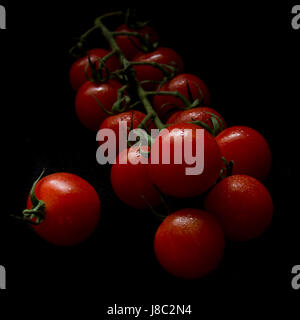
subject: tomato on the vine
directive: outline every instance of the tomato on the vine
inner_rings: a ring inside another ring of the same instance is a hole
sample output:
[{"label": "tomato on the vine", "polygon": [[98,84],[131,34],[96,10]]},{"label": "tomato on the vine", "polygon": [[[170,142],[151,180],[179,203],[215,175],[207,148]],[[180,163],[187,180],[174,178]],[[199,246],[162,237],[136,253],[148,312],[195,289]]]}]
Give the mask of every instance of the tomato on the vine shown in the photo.
[{"label": "tomato on the vine", "polygon": [[207,196],[205,203],[205,207],[207,211],[215,215],[219,220],[223,228],[225,235],[232,240],[239,241],[244,241],[259,237],[269,226],[271,222],[273,214],[273,202],[268,190],[266,188],[261,182],[254,178],[246,175],[234,175],[224,179],[213,188]]},{"label": "tomato on the vine", "polygon": [[257,131],[251,128],[244,126],[234,126],[226,129],[217,136],[216,140],[220,148],[222,155],[228,161],[234,160],[233,170],[233,174],[245,174],[261,180],[265,179],[270,171],[272,159],[270,148],[264,137]]},{"label": "tomato on the vine", "polygon": [[[210,104],[210,94],[208,89],[205,83],[198,77],[192,74],[180,74],[176,76],[172,79],[162,85],[159,91],[177,92],[184,96],[192,104],[197,98],[199,101],[199,105],[203,105],[206,106]],[[171,112],[175,112],[178,108],[182,108],[186,107],[185,103],[179,98],[174,96],[168,95],[155,95],[153,99],[153,105],[155,109],[162,118],[167,119]]]},{"label": "tomato on the vine", "polygon": [[[123,53],[128,60],[132,60],[139,52],[142,52],[141,47],[142,45],[139,39],[134,36],[120,35],[115,37],[115,40]],[[153,45],[156,41],[157,42],[159,38],[157,33],[154,29],[149,26],[144,26],[141,28],[132,28],[125,24],[123,24],[116,29],[115,32],[135,32],[139,33],[139,35],[145,39],[148,38],[149,45]]]},{"label": "tomato on the vine", "polygon": [[214,270],[219,264],[223,256],[225,244],[223,232],[216,219],[211,215],[201,210],[195,209],[182,209],[168,216],[159,227],[156,233],[154,243],[154,248],[156,256],[159,262],[164,269],[175,276],[182,278],[189,279],[201,278]]},{"label": "tomato on the vine", "polygon": [[[105,57],[110,52],[105,49],[98,48],[94,49],[88,50],[88,54],[82,57],[75,61],[71,67],[69,74],[69,80],[72,88],[76,91],[88,80],[86,76],[85,71],[86,69],[87,76],[92,79],[92,74],[90,69],[88,57],[90,57],[91,63],[96,63],[96,67],[100,66],[99,65],[99,60]],[[111,72],[116,70],[120,68],[120,63],[116,56],[111,56],[105,63],[107,69]],[[105,67],[103,71],[103,76],[106,76],[106,72]]]},{"label": "tomato on the vine", "polygon": [[215,110],[211,108],[207,107],[198,107],[196,108],[192,108],[187,110],[179,111],[178,111],[171,115],[171,116],[167,121],[166,123],[169,124],[186,123],[195,121],[199,121],[203,122],[208,125],[211,129],[214,129],[214,125],[212,121],[212,118],[214,118],[220,128],[220,130],[226,128],[226,123],[223,117]]},{"label": "tomato on the vine", "polygon": [[[152,180],[157,187],[165,194],[176,197],[190,197],[199,195],[206,191],[217,181],[222,165],[221,154],[218,146],[213,136],[201,127],[194,124],[180,123],[168,127],[161,132],[152,145],[151,152],[151,161],[149,165],[149,173]],[[164,153],[170,150],[169,164],[165,163]],[[202,130],[203,134],[203,142],[200,134]],[[193,168],[193,172],[191,172],[190,168]],[[158,159],[156,162],[152,159]]]},{"label": "tomato on the vine", "polygon": [[[45,203],[45,207],[44,218],[40,224],[32,226],[38,235],[50,243],[60,246],[69,246],[77,244],[87,239],[94,231],[98,223],[100,216],[100,200],[98,195],[94,188],[84,179],[76,175],[68,173],[54,173],[43,178],[36,184],[34,192],[37,198]],[[31,209],[32,205],[30,195],[27,202],[27,209]]]},{"label": "tomato on the vine", "polygon": [[[179,73],[183,72],[184,66],[182,58],[172,49],[164,47],[160,47],[154,51],[147,53],[140,53],[136,55],[132,61],[138,63],[152,63],[163,64],[166,71],[170,73],[171,69],[167,67],[168,65],[176,69],[178,74]],[[152,65],[134,65],[133,67],[136,71],[136,76],[138,81],[153,81],[151,82],[145,83],[141,86],[148,90],[153,89],[157,86],[156,82],[163,80],[164,76],[163,71],[156,67]]]},{"label": "tomato on the vine", "polygon": [[104,109],[110,112],[114,104],[117,100],[118,96],[118,89],[121,88],[121,84],[114,80],[109,80],[103,83],[99,83],[88,81],[81,86],[77,92],[75,101],[76,113],[78,118],[83,125],[87,128],[93,131],[97,131],[99,128],[103,120],[109,116],[101,107],[99,104],[100,103]]},{"label": "tomato on the vine", "polygon": [[132,207],[140,209],[149,208],[149,205],[153,207],[161,203],[161,199],[159,193],[150,179],[148,171],[147,154],[149,151],[149,147],[145,146],[140,147],[134,146],[120,153],[112,167],[111,172],[111,183],[114,191],[120,200]]},{"label": "tomato on the vine", "polygon": [[[120,149],[120,139],[125,143],[121,143],[121,145],[125,145],[127,150],[127,136],[130,129],[137,129],[147,115],[137,110],[133,110],[124,112],[111,116],[110,116],[103,121],[99,129],[99,130],[108,129],[113,130],[116,136],[116,150],[118,154],[125,149]],[[149,120],[146,124],[145,128],[143,126],[142,129],[150,129],[148,130],[155,129],[154,121]],[[122,131],[120,133],[120,122],[126,122],[126,126],[121,128]],[[100,146],[104,141],[99,141]]]}]

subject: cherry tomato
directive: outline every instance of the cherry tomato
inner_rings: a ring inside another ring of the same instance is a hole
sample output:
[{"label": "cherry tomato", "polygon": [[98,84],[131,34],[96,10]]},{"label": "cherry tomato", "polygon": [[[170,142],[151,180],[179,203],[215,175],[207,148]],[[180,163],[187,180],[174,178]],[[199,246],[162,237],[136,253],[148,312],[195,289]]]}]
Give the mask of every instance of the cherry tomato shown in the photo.
[{"label": "cherry tomato", "polygon": [[104,83],[97,83],[88,81],[81,86],[77,92],[75,101],[76,111],[77,116],[81,123],[87,128],[93,131],[97,131],[103,120],[109,116],[108,114],[104,112],[97,102],[97,101],[97,99],[106,110],[111,111],[113,105],[116,101],[118,96],[118,90],[121,86],[121,84],[113,80],[110,80]]},{"label": "cherry tomato", "polygon": [[[132,60],[141,50],[141,44],[139,40],[135,37],[133,36],[116,36],[115,39],[119,47],[122,51],[125,56],[128,60]],[[114,31],[119,32],[137,32],[144,38],[149,37],[149,44],[153,44],[158,41],[158,35],[154,29],[148,26],[145,26],[141,28],[137,29],[131,28],[125,24],[124,24],[120,26]]]},{"label": "cherry tomato", "polygon": [[[85,74],[85,69],[89,63],[88,59],[88,55],[85,56],[75,61],[71,67],[69,74],[69,80],[73,89],[76,91],[88,80]],[[98,48],[100,49],[92,49],[88,51],[90,58],[91,62],[94,63],[105,56],[110,52],[106,50]],[[114,71],[120,68],[120,63],[116,56],[112,56],[106,61],[106,65],[109,71]],[[91,71],[89,66],[86,73],[90,79],[92,76]],[[104,71],[104,76],[106,75],[106,71]]]},{"label": "cherry tomato", "polygon": [[[151,62],[149,63],[156,62],[154,63],[169,65],[178,68],[178,73],[183,72],[184,65],[181,57],[172,49],[163,47],[159,47],[159,48],[152,52],[148,53],[139,53],[134,57],[133,62]],[[163,72],[159,69],[153,66],[145,65],[137,65],[133,67],[136,71],[136,74],[138,81],[150,80],[153,81],[159,81],[163,80],[164,76]],[[153,89],[158,85],[154,83],[148,83],[143,85],[143,88],[148,90]],[[167,68],[168,72],[170,70]]]},{"label": "cherry tomato", "polygon": [[259,237],[269,226],[273,215],[273,204],[271,196],[265,186],[259,181],[252,177],[244,175],[234,175],[224,179],[213,188],[208,195],[205,201],[205,207],[207,211],[215,215],[219,220],[223,228],[225,235],[232,240],[239,241],[244,241]]},{"label": "cherry tomato", "polygon": [[[148,160],[145,153],[149,151],[148,147],[145,146],[140,148],[136,147],[129,148],[120,153],[112,167],[111,172],[111,183],[114,191],[120,200],[132,207],[140,209],[144,209],[149,207],[149,205],[154,207],[161,202],[159,194],[150,179],[148,173],[148,165],[141,162]],[[122,164],[125,160],[128,164]]]},{"label": "cherry tomato", "polygon": [[211,129],[215,129],[211,119],[213,115],[217,116],[215,118],[221,130],[222,127],[226,128],[226,123],[223,117],[215,110],[211,108],[207,107],[196,107],[198,108],[194,108],[182,111],[178,111],[173,114],[172,115],[167,121],[167,124],[188,123],[186,122],[199,121],[206,123]]},{"label": "cherry tomato", "polygon": [[[190,74],[179,74],[169,81],[164,84],[159,91],[179,92],[181,94],[192,103],[198,98],[202,105],[210,105],[210,94],[206,85],[200,78],[194,75]],[[165,119],[169,116],[171,111],[176,111],[176,109],[181,108],[186,106],[183,101],[179,98],[173,96],[165,95],[156,95],[153,99],[153,105],[156,110],[161,117]]]},{"label": "cherry tomato", "polygon": [[[110,129],[114,131],[116,135],[117,140],[116,141],[116,146],[117,154],[124,150],[119,148],[119,144],[120,138],[123,142],[122,145],[126,145],[127,150],[127,140],[126,138],[130,129],[135,129],[139,126],[146,116],[145,114],[139,111],[133,110],[132,111],[128,111],[108,117],[102,123],[99,129],[100,130],[106,129]],[[146,125],[147,129],[151,130],[155,128],[155,127],[152,121],[148,121]],[[124,132],[120,132],[119,125],[121,121],[127,124],[125,128],[124,127]],[[99,141],[99,145],[103,144],[103,141]]]},{"label": "cherry tomato", "polygon": [[[68,173],[54,173],[43,178],[38,182],[35,188],[35,194],[38,199],[45,202],[45,219],[38,225],[33,227],[38,235],[50,243],[60,246],[69,246],[77,244],[87,239],[94,231],[98,223],[100,216],[100,200],[98,195],[94,188],[86,181],[80,177],[76,175]],[[27,203],[27,209],[32,209],[32,204],[29,196]]]},{"label": "cherry tomato", "polygon": [[[181,123],[173,125],[162,131],[153,143],[151,151],[151,161],[149,167],[149,173],[152,180],[157,187],[165,194],[176,197],[190,197],[199,195],[206,191],[217,181],[222,165],[221,154],[214,137],[205,130],[194,124]],[[170,164],[164,164],[163,154],[166,150],[170,150]],[[204,134],[203,141],[197,140],[197,129]],[[196,149],[197,141],[199,147],[195,158],[193,158]],[[181,151],[181,155],[177,156],[175,150]],[[193,173],[186,173],[193,167]],[[200,167],[204,164],[202,174]],[[157,164],[153,159],[158,159]],[[187,152],[183,151],[187,148]],[[182,142],[184,139],[184,145]],[[190,141],[190,147],[188,147]]]},{"label": "cherry tomato", "polygon": [[220,148],[223,157],[225,157],[227,161],[234,160],[233,170],[233,174],[245,174],[256,178],[260,180],[264,180],[270,171],[272,159],[271,152],[268,144],[264,137],[257,131],[251,128],[243,126],[235,126],[226,129],[217,136],[216,140]]},{"label": "cherry tomato", "polygon": [[225,244],[223,232],[215,218],[203,211],[196,209],[182,209],[172,214],[165,219],[159,227],[155,235],[154,246],[155,253],[158,260],[162,267],[170,273],[178,277],[188,279],[200,278],[206,275],[215,269],[219,264],[223,256]]}]

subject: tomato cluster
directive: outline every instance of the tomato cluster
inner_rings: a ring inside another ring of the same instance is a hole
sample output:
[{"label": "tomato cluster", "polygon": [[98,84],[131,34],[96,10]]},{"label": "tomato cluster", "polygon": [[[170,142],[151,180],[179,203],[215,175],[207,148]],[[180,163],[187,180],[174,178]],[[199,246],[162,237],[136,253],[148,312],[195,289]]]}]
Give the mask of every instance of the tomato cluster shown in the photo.
[{"label": "tomato cluster", "polygon": [[[271,222],[273,211],[272,198],[263,183],[271,168],[271,153],[267,142],[263,136],[254,129],[244,126],[228,127],[222,115],[210,106],[211,100],[209,89],[203,80],[196,75],[185,71],[183,59],[171,48],[153,46],[158,40],[157,32],[148,26],[134,28],[123,24],[114,31],[107,31],[100,19],[99,26],[111,46],[110,50],[99,48],[90,50],[72,65],[69,76],[71,85],[76,92],[75,105],[79,121],[88,129],[94,131],[110,129],[127,144],[127,135],[121,136],[119,125],[121,121],[126,123],[126,130],[144,128],[149,136],[150,129],[159,129],[159,136],[149,138],[146,145],[136,145],[123,148],[116,142],[116,157],[111,169],[111,185],[116,195],[125,205],[138,209],[160,210],[160,206],[166,199],[181,198],[183,203],[187,202],[186,208],[178,210],[166,216],[158,227],[154,241],[154,251],[161,266],[173,275],[183,278],[199,278],[214,270],[219,264],[223,256],[226,239],[233,241],[244,241],[258,237],[267,229]],[[40,236],[57,245],[72,245],[86,239],[94,230],[98,222],[100,210],[100,201],[96,192],[87,182],[76,176],[65,173],[58,173],[44,178],[35,185],[28,201],[29,219],[36,219],[30,208],[40,205],[37,200],[44,202],[42,222],[34,228]],[[188,205],[190,197],[205,197],[205,208],[192,208]],[[162,156],[167,149],[169,153],[168,163],[164,162]],[[199,172],[195,173],[195,164],[202,159]],[[203,149],[197,148],[200,137],[203,143]],[[185,154],[185,145],[190,145],[189,154]],[[105,141],[98,141],[102,146]]]}]

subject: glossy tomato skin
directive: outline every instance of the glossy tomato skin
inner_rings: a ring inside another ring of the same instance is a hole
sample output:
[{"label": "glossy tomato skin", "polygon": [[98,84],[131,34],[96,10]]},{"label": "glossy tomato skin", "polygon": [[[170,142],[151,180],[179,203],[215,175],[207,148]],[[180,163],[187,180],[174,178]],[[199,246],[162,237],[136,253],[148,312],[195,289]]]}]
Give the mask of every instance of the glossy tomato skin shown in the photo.
[{"label": "glossy tomato skin", "polygon": [[[199,99],[202,105],[206,106],[210,104],[210,94],[208,88],[204,82],[198,77],[192,74],[183,73],[176,76],[161,87],[160,91],[178,92],[181,94],[192,103],[197,99]],[[161,117],[165,119],[169,116],[171,111],[175,111],[179,108],[185,107],[184,102],[179,98],[173,96],[161,95],[156,95],[153,100],[153,104],[155,109]],[[190,97],[191,94],[192,100]]]},{"label": "glossy tomato skin", "polygon": [[[76,92],[88,79],[85,75],[85,68],[89,63],[88,59],[88,55],[85,56],[75,61],[71,67],[69,74],[69,80],[72,87]],[[106,56],[110,52],[100,48],[95,48],[97,49],[92,49],[88,51],[90,58],[91,62],[93,63],[102,58]],[[106,61],[106,65],[109,71],[114,71],[121,67],[117,57],[113,56]],[[87,72],[88,77],[92,77],[91,71],[89,66]],[[104,74],[105,76],[105,71]]]},{"label": "glossy tomato skin", "polygon": [[[135,56],[133,60],[135,62],[155,62],[160,64],[164,64],[174,66],[178,68],[178,73],[183,72],[184,66],[182,58],[172,49],[164,47],[160,47],[153,52],[145,53],[140,53]],[[164,76],[162,71],[155,67],[147,65],[137,65],[133,67],[136,71],[136,74],[138,81],[150,80],[155,81],[162,81]],[[148,83],[143,85],[143,89],[149,90],[153,89],[158,85],[156,84]]]},{"label": "glossy tomato skin", "polygon": [[193,279],[200,278],[208,274],[217,268],[223,256],[225,245],[223,231],[215,218],[202,210],[194,209],[182,209],[172,214],[165,219],[159,227],[156,233],[154,243],[154,248],[157,259],[163,268],[175,276],[186,279]]},{"label": "glossy tomato skin", "polygon": [[[138,49],[142,47],[140,42],[136,37],[132,36],[128,37],[129,36],[116,36],[115,39],[118,45],[127,59],[131,60],[140,52],[142,51]],[[157,33],[154,29],[149,26],[145,26],[141,28],[137,29],[132,28],[124,24],[120,26],[114,31],[119,32],[138,32],[141,36],[145,38],[148,34],[150,43],[153,44],[159,40],[158,34]]]},{"label": "glossy tomato skin", "polygon": [[207,211],[215,215],[222,225],[225,235],[230,239],[234,241],[244,241],[256,238],[266,231],[271,222],[273,214],[273,204],[271,196],[265,186],[259,181],[252,177],[244,175],[234,175],[224,179],[213,188],[207,196],[205,203],[205,207]]},{"label": "glossy tomato skin", "polygon": [[118,90],[121,86],[121,84],[114,80],[110,80],[104,83],[97,83],[88,81],[81,86],[76,95],[75,101],[76,113],[78,118],[83,125],[90,130],[97,131],[103,120],[107,118],[109,115],[103,111],[94,98],[95,96],[98,100],[106,110],[111,111],[112,106],[116,102],[118,95]]},{"label": "glossy tomato skin", "polygon": [[272,159],[270,147],[264,137],[257,131],[251,128],[243,126],[234,126],[226,129],[217,136],[216,140],[220,148],[222,154],[226,159],[227,161],[234,160],[233,174],[245,174],[251,176],[260,180],[264,180],[267,176],[271,168]]},{"label": "glossy tomato skin", "polygon": [[[100,126],[99,130],[110,129],[114,131],[117,139],[116,142],[117,155],[125,149],[120,149],[119,140],[122,139],[123,143],[121,144],[127,146],[127,142],[126,135],[128,135],[130,128],[135,129],[139,126],[146,116],[145,114],[141,112],[136,110],[131,110],[133,111],[128,111],[118,114],[109,117],[104,120]],[[127,123],[127,125],[124,129],[124,132],[121,132],[121,135],[120,135],[119,124],[121,121]],[[148,121],[147,126],[148,130],[155,129],[155,125],[152,121]],[[99,141],[99,145],[103,144],[103,141]],[[127,127],[127,132],[125,131]]]},{"label": "glossy tomato skin", "polygon": [[[38,182],[35,189],[35,193],[38,199],[44,201],[46,210],[45,215],[45,219],[38,225],[33,227],[36,233],[45,240],[55,245],[62,246],[68,246],[75,245],[87,239],[94,231],[97,226],[100,216],[100,208],[101,206],[99,196],[95,190],[87,181],[76,175],[68,173],[55,173],[45,177]],[[29,195],[27,203],[27,210],[32,207]]]},{"label": "glossy tomato skin", "polygon": [[[149,177],[148,172],[148,164],[142,163],[134,164],[130,163],[142,158],[146,159],[145,155],[141,153],[139,147],[132,147],[132,148],[125,150],[118,155],[115,164],[113,164],[111,171],[111,183],[114,191],[120,200],[127,204],[129,206],[139,209],[144,209],[149,208],[149,205],[153,207],[161,203],[159,194]],[[148,152],[149,148],[145,146],[141,148],[142,152]],[[127,160],[127,164],[121,164],[123,160]]]},{"label": "glossy tomato skin", "polygon": [[221,119],[221,121],[217,120],[220,126],[222,126],[222,123],[225,129],[227,125],[223,117],[215,110],[211,108],[207,107],[196,107],[198,108],[193,108],[188,110],[178,111],[173,114],[167,121],[166,123],[169,124],[185,123],[195,121],[201,121],[208,125],[211,129],[213,129],[213,125],[211,120],[212,114],[216,115],[217,117]]},{"label": "glossy tomato skin", "polygon": [[[218,146],[213,136],[205,130],[198,126],[193,124],[182,123],[170,126],[159,134],[152,145],[151,151],[151,161],[149,167],[149,174],[154,184],[164,193],[168,195],[181,198],[197,196],[205,192],[217,181],[222,165],[221,154]],[[181,141],[183,136],[186,141],[191,141],[193,155],[195,155],[197,129],[203,131],[204,135],[204,148],[199,149],[199,160],[204,151],[204,169],[201,174],[187,175],[185,169],[195,167],[195,162],[193,165],[189,164],[183,156],[184,152]],[[162,158],[163,150],[170,150],[170,164],[164,164]],[[182,150],[181,164],[175,162],[174,152],[177,148]],[[159,157],[158,163],[155,163],[152,159]]]}]

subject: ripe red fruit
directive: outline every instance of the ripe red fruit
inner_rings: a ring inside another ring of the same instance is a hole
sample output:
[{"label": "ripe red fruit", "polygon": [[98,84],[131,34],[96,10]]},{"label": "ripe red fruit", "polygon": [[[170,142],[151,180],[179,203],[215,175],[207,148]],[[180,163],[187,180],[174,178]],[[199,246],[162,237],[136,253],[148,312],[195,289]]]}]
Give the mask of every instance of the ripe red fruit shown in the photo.
[{"label": "ripe red fruit", "polygon": [[164,269],[175,276],[182,278],[189,279],[201,278],[211,272],[219,265],[224,253],[224,236],[221,228],[214,217],[201,210],[195,209],[182,209],[172,214],[165,219],[159,227],[156,233],[154,243],[154,248],[157,259]]},{"label": "ripe red fruit", "polygon": [[[118,154],[124,150],[120,150],[119,148],[119,135],[125,143],[123,144],[126,145],[126,150],[127,148],[127,139],[126,139],[128,132],[129,134],[129,129],[135,129],[139,126],[146,116],[145,114],[139,111],[133,110],[132,111],[128,111],[118,114],[111,116],[110,116],[103,121],[99,129],[99,130],[106,129],[110,129],[114,131],[116,135],[117,140],[116,141],[116,146],[117,154]],[[119,129],[119,124],[121,121],[127,123],[127,126],[123,129],[125,129],[124,132],[120,132]],[[155,127],[152,121],[150,119],[146,125],[149,130],[154,129]],[[103,141],[99,141],[100,146],[102,143],[103,145]],[[127,127],[127,132],[126,130]]]},{"label": "ripe red fruit", "polygon": [[[125,56],[128,60],[132,60],[141,50],[141,45],[142,45],[140,41],[137,37],[132,36],[120,35],[121,36],[116,36],[115,39],[119,47]],[[115,32],[137,32],[145,39],[148,35],[149,39],[149,44],[153,44],[158,41],[158,35],[154,29],[148,26],[145,26],[141,28],[137,28],[135,29],[130,27],[125,24],[123,24],[116,29]]]},{"label": "ripe red fruit", "polygon": [[[114,191],[120,200],[132,207],[139,209],[144,209],[149,208],[149,205],[153,207],[161,203],[160,196],[149,177],[148,172],[148,165],[139,161],[147,161],[146,154],[150,149],[145,146],[143,147],[133,147],[122,152],[118,156],[115,163],[113,165],[111,171],[111,183]],[[126,160],[127,164],[121,164]]]},{"label": "ripe red fruit", "polygon": [[[45,205],[45,218],[40,224],[33,227],[37,234],[50,243],[60,246],[69,246],[77,244],[87,239],[94,231],[98,223],[100,215],[100,200],[98,195],[94,188],[86,181],[80,177],[76,175],[68,173],[54,173],[43,178],[38,182],[35,188],[35,194],[38,199],[44,201]],[[32,208],[30,195],[27,202],[27,210]]]},{"label": "ripe red fruit", "polygon": [[[194,124],[181,123],[170,126],[163,130],[153,143],[151,151],[151,162],[149,165],[149,173],[151,178],[154,183],[163,193],[176,197],[190,197],[199,195],[206,191],[217,181],[222,165],[221,154],[218,146],[213,136],[205,130]],[[203,158],[204,167],[202,174],[187,174],[186,169],[195,167],[195,163],[191,164],[192,157],[196,155],[195,153],[197,141],[197,130],[204,132],[204,148],[199,147],[198,153],[194,160],[200,164],[201,158]],[[165,150],[170,150],[170,163],[164,165],[162,155]],[[190,143],[191,147],[185,158],[184,154],[184,145]],[[175,155],[175,150],[181,150],[181,155],[179,160]],[[154,158],[159,158],[158,163],[154,163]],[[184,144],[181,142],[184,138]]]},{"label": "ripe red fruit", "polygon": [[[88,59],[88,55],[85,56],[75,61],[71,67],[69,74],[69,80],[72,87],[76,92],[88,79],[85,74],[85,68],[87,68],[87,74],[90,79],[92,76],[90,68],[91,67],[87,67],[89,63]],[[92,49],[88,51],[90,58],[91,62],[94,63],[105,56],[110,52],[104,49]],[[114,71],[120,68],[120,63],[116,56],[112,56],[106,61],[106,65],[109,71]],[[104,76],[106,75],[106,71],[104,71]]]},{"label": "ripe red fruit", "polygon": [[[210,104],[210,94],[208,89],[205,83],[198,77],[192,74],[188,74],[180,74],[176,76],[161,87],[160,91],[178,92],[184,96],[191,103],[198,99],[199,99],[200,103],[205,106]],[[180,98],[172,96],[166,95],[156,95],[153,99],[153,105],[155,109],[158,113],[163,119],[167,119],[170,114],[175,111],[179,108],[186,107],[184,103]]]},{"label": "ripe red fruit", "polygon": [[213,188],[207,196],[205,203],[206,210],[216,216],[222,225],[225,235],[232,240],[239,241],[244,241],[259,237],[269,226],[273,215],[273,203],[269,193],[265,186],[255,178],[244,175],[234,175],[224,179]]},{"label": "ripe red fruit", "polygon": [[75,101],[76,113],[78,118],[83,125],[87,128],[93,131],[97,131],[99,127],[103,120],[109,116],[108,114],[104,112],[97,102],[97,100],[101,103],[105,110],[111,111],[113,105],[116,101],[118,97],[118,90],[121,86],[121,84],[114,80],[110,80],[104,83],[97,83],[88,81],[81,86],[77,92]]},{"label": "ripe red fruit", "polygon": [[[182,58],[172,49],[163,47],[159,47],[159,48],[152,52],[146,53],[139,53],[134,57],[133,62],[148,62],[152,63],[152,62],[166,65],[170,65],[171,67],[175,67],[179,70],[176,72],[181,73],[184,67]],[[135,65],[134,68],[136,70],[136,74],[138,81],[143,81],[148,80],[155,81],[159,81],[163,80],[164,76],[163,72],[159,69],[153,66],[149,65]],[[144,88],[148,90],[153,89],[158,85],[154,83],[148,83],[143,85]],[[171,69],[165,68],[169,71]]]},{"label": "ripe red fruit", "polygon": [[226,123],[223,117],[215,110],[211,108],[207,107],[196,107],[198,108],[187,109],[189,110],[178,111],[173,114],[172,115],[167,121],[167,124],[171,124],[184,123],[195,121],[199,121],[203,122],[208,125],[211,129],[215,129],[214,128],[211,118],[214,116],[213,115],[217,116],[215,118],[221,129],[222,125],[225,129],[226,127]]},{"label": "ripe red fruit", "polygon": [[234,160],[233,174],[245,174],[261,180],[265,179],[270,171],[272,159],[270,148],[264,137],[257,131],[251,128],[243,126],[235,126],[226,129],[217,136],[216,140],[220,148],[222,155],[229,161]]}]

